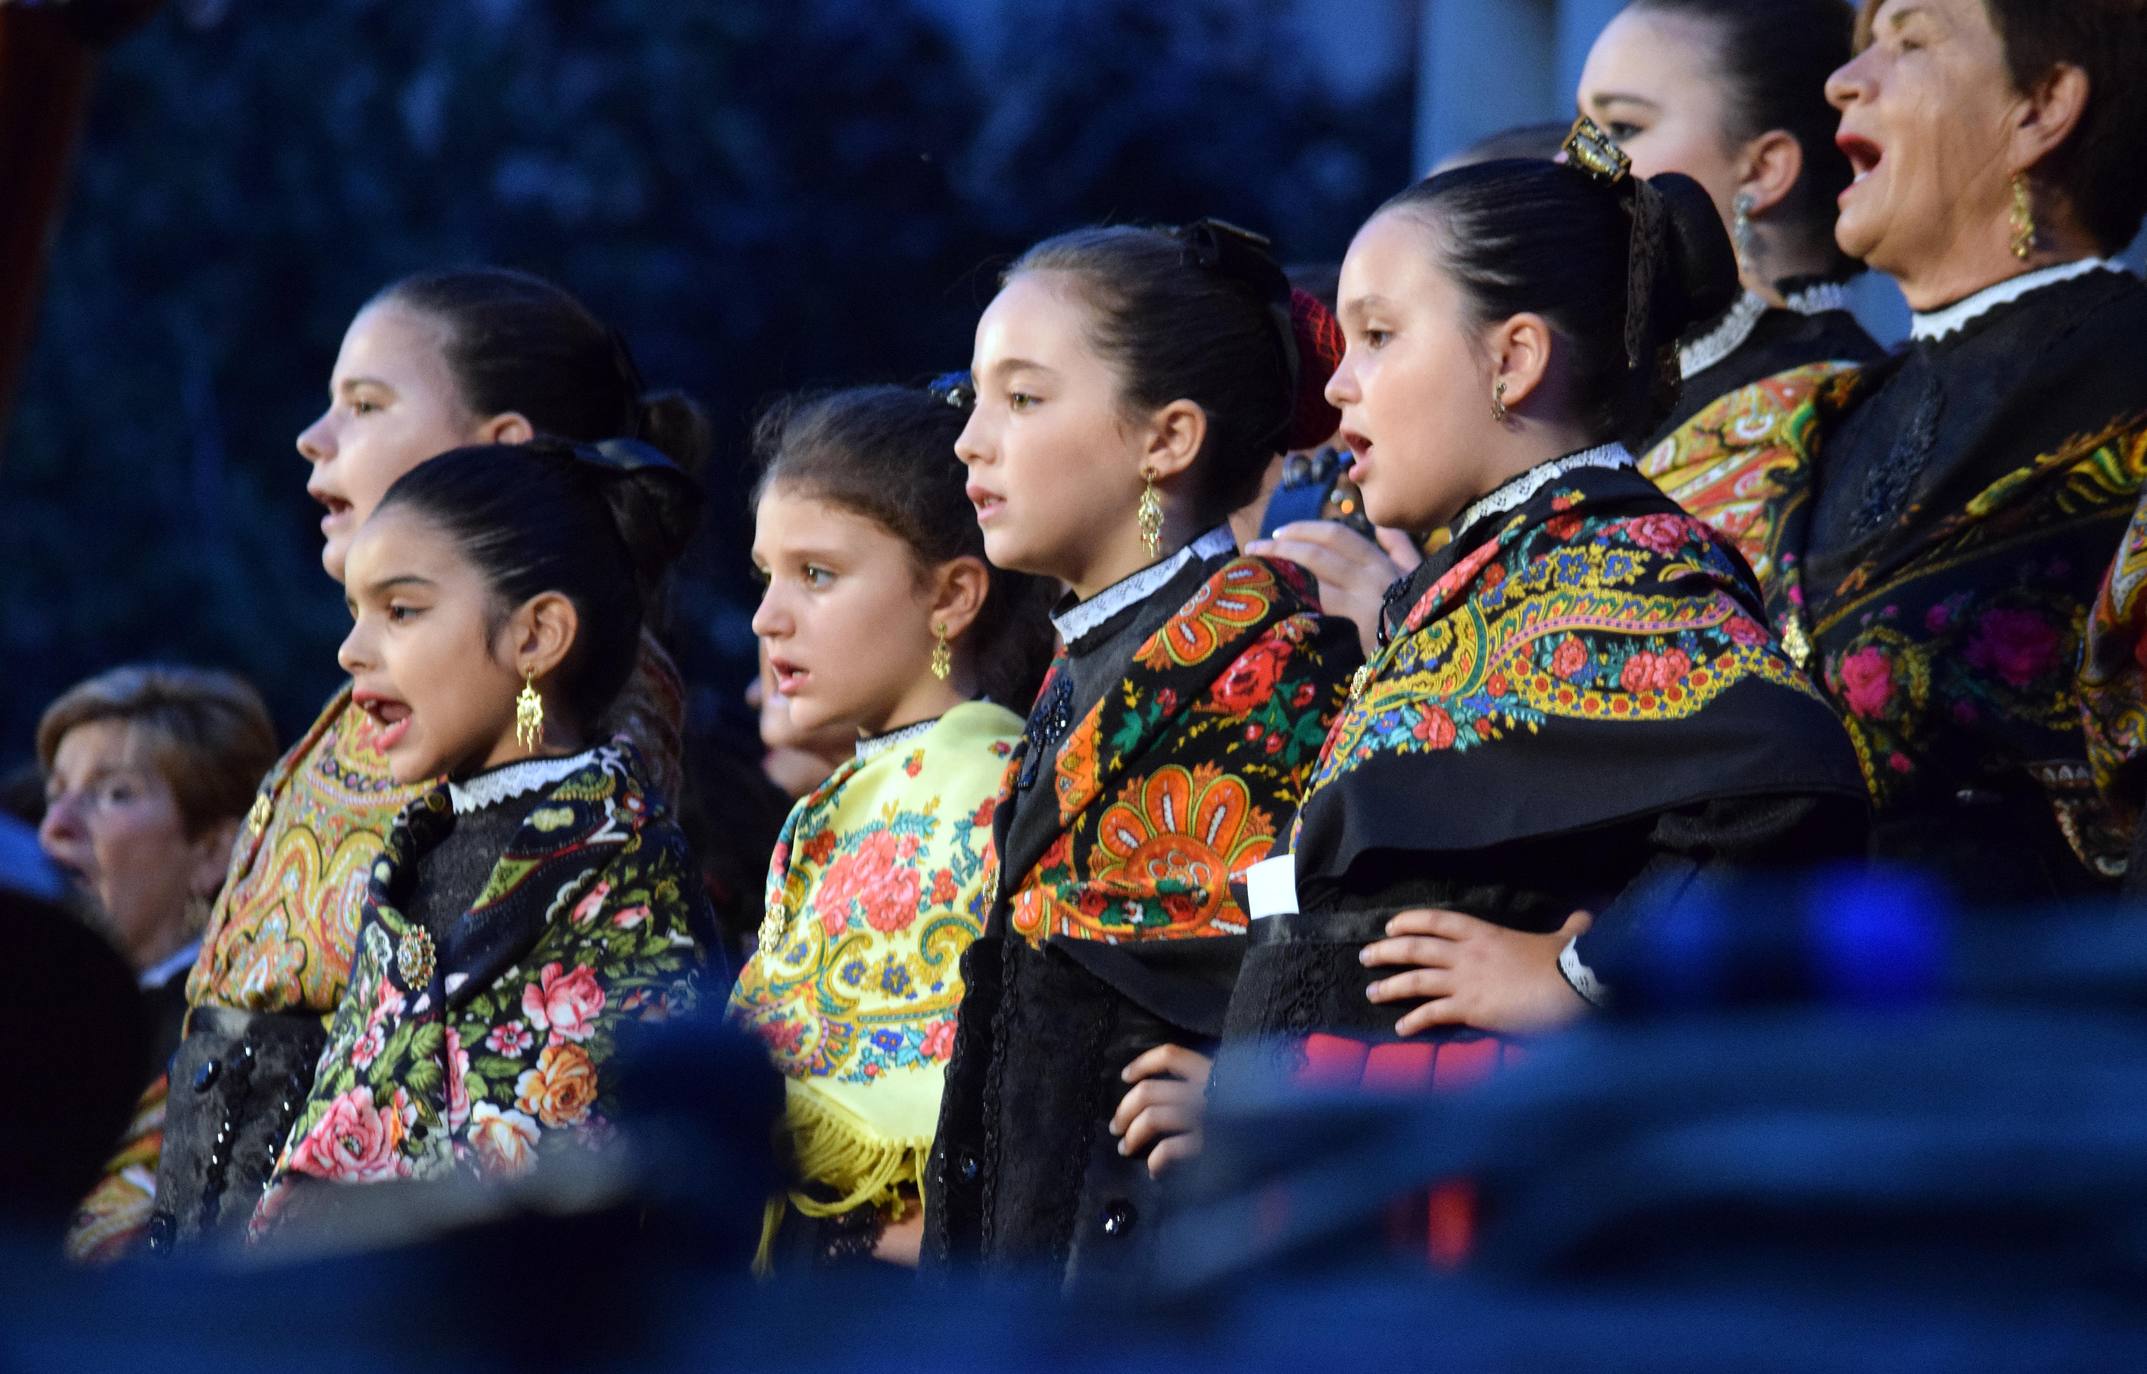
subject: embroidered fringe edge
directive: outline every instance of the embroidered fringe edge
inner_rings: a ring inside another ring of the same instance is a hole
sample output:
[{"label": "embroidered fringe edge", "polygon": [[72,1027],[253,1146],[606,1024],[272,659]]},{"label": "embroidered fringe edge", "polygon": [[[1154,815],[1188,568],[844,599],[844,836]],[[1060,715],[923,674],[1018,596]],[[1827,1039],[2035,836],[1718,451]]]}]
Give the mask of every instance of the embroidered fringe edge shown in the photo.
[{"label": "embroidered fringe edge", "polygon": [[769,1200],[753,1265],[755,1276],[766,1277],[772,1268],[774,1240],[788,1205],[807,1217],[821,1218],[839,1215],[869,1203],[886,1213],[905,1203],[904,1186],[914,1189],[920,1206],[931,1142],[929,1138],[893,1142],[873,1133],[852,1112],[824,1100],[793,1080],[788,1086],[785,1121],[798,1175],[841,1192],[841,1198],[829,1203],[797,1191]]}]

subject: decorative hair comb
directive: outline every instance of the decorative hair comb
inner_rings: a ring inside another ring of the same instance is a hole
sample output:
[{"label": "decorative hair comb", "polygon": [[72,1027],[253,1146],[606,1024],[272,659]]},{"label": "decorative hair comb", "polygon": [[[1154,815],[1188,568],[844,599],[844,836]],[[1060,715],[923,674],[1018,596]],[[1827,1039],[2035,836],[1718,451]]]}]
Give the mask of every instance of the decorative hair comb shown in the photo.
[{"label": "decorative hair comb", "polygon": [[1569,163],[1602,182],[1616,185],[1630,174],[1632,163],[1630,156],[1599,126],[1589,116],[1581,115],[1576,120],[1562,146],[1562,151]]},{"label": "decorative hair comb", "polygon": [[975,385],[971,373],[965,370],[947,372],[934,377],[926,384],[925,389],[932,397],[955,409],[965,412],[973,408],[975,400]]}]

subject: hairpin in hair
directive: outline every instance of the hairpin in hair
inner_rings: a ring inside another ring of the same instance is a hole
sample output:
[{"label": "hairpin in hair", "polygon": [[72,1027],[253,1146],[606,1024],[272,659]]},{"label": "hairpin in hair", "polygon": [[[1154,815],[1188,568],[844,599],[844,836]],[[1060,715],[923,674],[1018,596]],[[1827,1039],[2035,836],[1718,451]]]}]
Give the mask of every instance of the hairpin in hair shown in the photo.
[{"label": "hairpin in hair", "polygon": [[1254,261],[1266,261],[1273,270],[1268,256],[1273,242],[1264,235],[1220,219],[1206,218],[1168,230],[1169,234],[1180,242],[1190,260],[1202,268],[1212,270],[1238,268],[1240,275],[1247,275],[1246,249],[1257,255]]},{"label": "hairpin in hair", "polygon": [[926,385],[925,390],[936,399],[958,410],[967,411],[973,408],[975,399],[975,385],[971,373],[965,370],[943,373],[931,379]]},{"label": "hairpin in hair", "polygon": [[1631,174],[1632,158],[1590,117],[1581,114],[1576,120],[1562,146],[1562,151],[1568,163],[1602,182],[1616,184]]},{"label": "hairpin in hair", "polygon": [[624,474],[654,469],[680,471],[671,458],[650,444],[632,438],[609,438],[598,442],[557,441],[562,448],[578,461],[615,473]]}]

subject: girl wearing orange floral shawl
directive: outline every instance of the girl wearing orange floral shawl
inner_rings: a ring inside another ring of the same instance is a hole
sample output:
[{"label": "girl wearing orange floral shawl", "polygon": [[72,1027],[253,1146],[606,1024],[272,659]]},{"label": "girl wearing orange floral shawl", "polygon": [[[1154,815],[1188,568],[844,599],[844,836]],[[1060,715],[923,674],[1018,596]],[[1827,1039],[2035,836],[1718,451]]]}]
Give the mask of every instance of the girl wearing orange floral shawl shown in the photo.
[{"label": "girl wearing orange floral shawl", "polygon": [[1177,230],[1087,229],[1038,245],[1018,263],[977,329],[977,402],[959,446],[991,561],[1057,577],[1072,589],[1054,618],[1063,642],[1003,789],[994,837],[1002,861],[997,902],[963,969],[968,980],[928,1184],[928,1245],[935,1260],[1055,1266],[1073,1283],[1120,1268],[1157,1213],[1156,1173],[1197,1146],[1188,1125],[1242,946],[1245,918],[1228,885],[1232,873],[1263,859],[1287,820],[1360,650],[1353,625],[1319,615],[1309,579],[1292,565],[1238,555],[1223,517],[1252,498],[1272,455],[1332,435],[1335,417],[1317,395],[1331,366],[1332,318],[1307,296],[1294,295],[1257,237],[1206,221]]}]

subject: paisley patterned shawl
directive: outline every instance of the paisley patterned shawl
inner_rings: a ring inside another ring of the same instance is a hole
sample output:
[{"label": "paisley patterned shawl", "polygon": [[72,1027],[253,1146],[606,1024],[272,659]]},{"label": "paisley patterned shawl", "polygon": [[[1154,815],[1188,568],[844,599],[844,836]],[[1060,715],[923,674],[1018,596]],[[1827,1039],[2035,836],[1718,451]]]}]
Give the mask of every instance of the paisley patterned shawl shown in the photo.
[{"label": "paisley patterned shawl", "polygon": [[833,1215],[867,1203],[893,1203],[901,1186],[918,1187],[939,1112],[941,1090],[963,989],[958,960],[982,929],[993,873],[992,823],[1005,766],[1021,733],[1022,720],[997,705],[974,701],[954,708],[911,744],[847,762],[795,807],[773,851],[761,943],[730,997],[729,1016],[766,1043],[789,1083],[789,1120],[801,1175],[834,1191],[837,1202],[794,1193],[796,1205],[809,1215]]},{"label": "paisley patterned shawl", "polygon": [[2114,845],[2139,823],[2144,801],[2139,763],[2147,756],[2147,495],[2135,511],[2090,613],[2080,677],[2080,696],[2088,761],[2115,828]]},{"label": "paisley patterned shawl", "polygon": [[[1004,852],[1007,917],[1016,933],[1037,944],[1054,935],[1112,942],[1243,934],[1246,918],[1228,888],[1230,876],[1265,857],[1287,820],[1360,656],[1351,624],[1320,614],[1308,577],[1292,564],[1240,556],[1222,565],[1134,655],[1125,676],[1076,724],[1059,751],[1052,782],[1060,829],[1039,854]],[[1003,790],[1012,793],[1020,762],[1018,749]]]},{"label": "paisley patterned shawl", "polygon": [[1786,424],[1802,409],[1821,384],[1849,369],[1849,364],[1824,362],[1807,365],[1726,393],[1701,409],[1687,423],[1639,458],[1639,470],[1689,513],[1709,524],[1732,542],[1749,563],[1763,587],[1770,582],[1778,553],[1780,504],[1795,481],[1800,462],[1796,450],[1781,441]]},{"label": "paisley patterned shawl", "polygon": [[1880,817],[1948,803],[1962,789],[2026,787],[2045,797],[2063,839],[2087,874],[2106,880],[2122,873],[2136,801],[2110,792],[2141,742],[2140,682],[2123,667],[2135,638],[2137,583],[2127,530],[2147,476],[2147,376],[2137,363],[2147,320],[2147,290],[2110,279],[2073,288],[2100,287],[2080,314],[2038,324],[2048,345],[2028,348],[2003,395],[1985,396],[1957,451],[1937,455],[1937,474],[1881,533],[1852,549],[1814,558],[1810,546],[1815,474],[1826,472],[1826,444],[1848,416],[1897,374],[1899,359],[1827,378],[1751,450],[1773,489],[1760,520],[1768,540],[1757,557],[1771,615],[1793,657],[1811,668],[1845,720]]},{"label": "paisley patterned shawl", "polygon": [[600,1142],[611,1106],[603,1074],[629,1022],[664,1019],[695,1005],[711,919],[677,827],[648,789],[640,758],[629,746],[610,746],[538,798],[467,912],[435,941],[422,924],[405,915],[420,858],[452,825],[445,786],[429,790],[399,817],[370,873],[353,966],[318,1071],[251,1226],[258,1236],[287,1205],[298,1175],[350,1183],[440,1176],[459,1168],[504,1176],[526,1172],[543,1152],[563,1144]]},{"label": "paisley patterned shawl", "polygon": [[1346,872],[1354,856],[1375,851],[1460,853],[1527,838],[1560,835],[1716,798],[1778,794],[1858,794],[1857,774],[1834,714],[1769,632],[1743,562],[1715,531],[1683,512],[1631,468],[1570,471],[1512,512],[1461,533],[1444,573],[1427,564],[1429,580],[1370,665],[1322,751],[1291,839],[1301,885]]},{"label": "paisley patterned shawl", "polygon": [[374,746],[375,724],[353,701],[348,683],[329,702],[316,722],[264,779],[212,912],[201,956],[188,982],[189,1005],[214,1004],[257,1012],[332,1011],[343,990],[370,869],[399,813],[428,788],[394,783],[388,761]]}]

